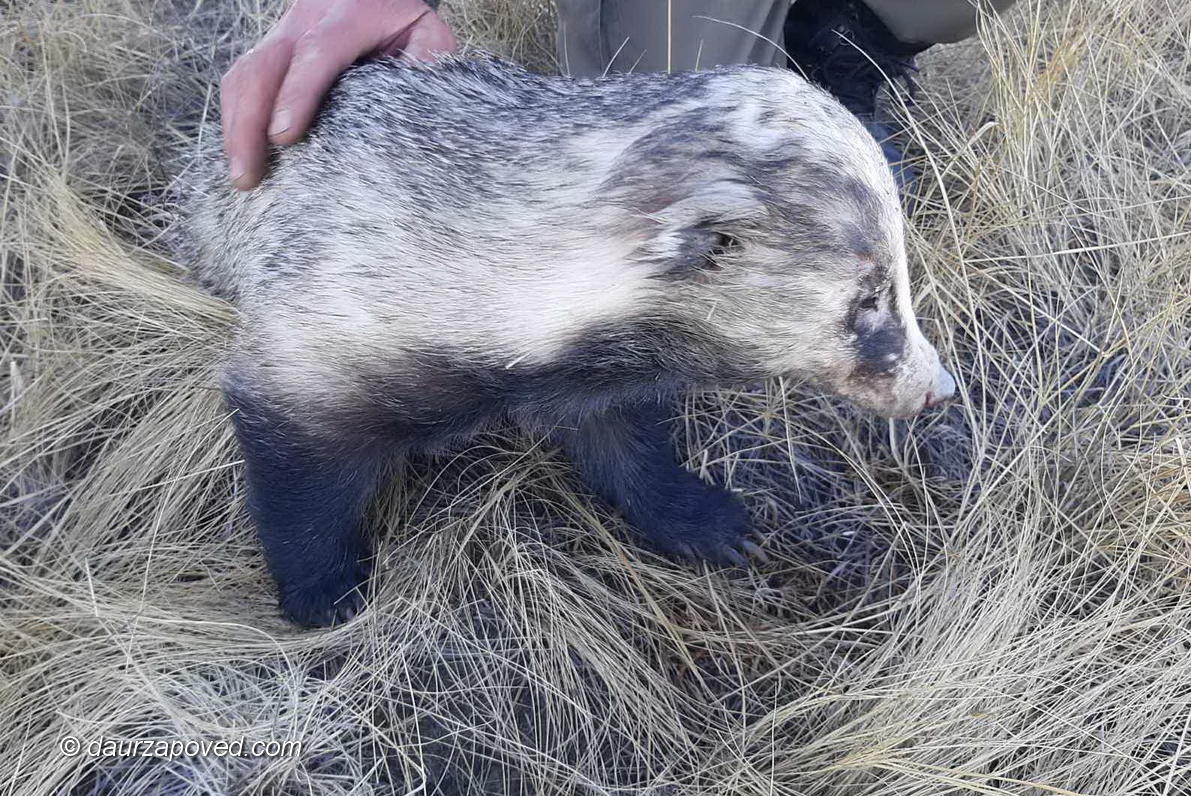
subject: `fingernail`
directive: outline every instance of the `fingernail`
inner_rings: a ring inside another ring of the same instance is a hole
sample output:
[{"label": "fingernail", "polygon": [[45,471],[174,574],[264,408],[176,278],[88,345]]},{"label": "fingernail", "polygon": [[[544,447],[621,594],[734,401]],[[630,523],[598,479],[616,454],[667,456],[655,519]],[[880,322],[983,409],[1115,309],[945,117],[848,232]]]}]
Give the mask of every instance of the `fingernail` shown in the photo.
[{"label": "fingernail", "polygon": [[269,136],[275,136],[285,132],[291,125],[291,111],[287,108],[282,108],[274,114],[268,130]]},{"label": "fingernail", "polygon": [[237,158],[232,158],[230,165],[230,181],[234,183],[238,182],[244,175],[245,171],[242,161]]}]

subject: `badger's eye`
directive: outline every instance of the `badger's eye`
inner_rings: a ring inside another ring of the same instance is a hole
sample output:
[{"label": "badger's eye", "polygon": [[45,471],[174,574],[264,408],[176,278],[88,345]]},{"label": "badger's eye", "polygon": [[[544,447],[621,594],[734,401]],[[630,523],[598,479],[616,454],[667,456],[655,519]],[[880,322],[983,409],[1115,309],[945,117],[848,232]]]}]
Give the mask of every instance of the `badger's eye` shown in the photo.
[{"label": "badger's eye", "polygon": [[731,235],[724,233],[717,233],[711,249],[712,256],[718,256],[738,247],[739,243],[738,239]]},{"label": "badger's eye", "polygon": [[862,299],[858,306],[860,310],[877,312],[879,306],[879,302],[876,294],[872,294]]},{"label": "badger's eye", "polygon": [[711,270],[719,270],[723,268],[720,258],[739,247],[738,239],[728,234],[716,232],[710,244],[705,251],[703,268]]},{"label": "badger's eye", "polygon": [[739,242],[737,238],[727,233],[716,233],[709,251],[709,257],[713,259],[721,256],[739,247]]}]

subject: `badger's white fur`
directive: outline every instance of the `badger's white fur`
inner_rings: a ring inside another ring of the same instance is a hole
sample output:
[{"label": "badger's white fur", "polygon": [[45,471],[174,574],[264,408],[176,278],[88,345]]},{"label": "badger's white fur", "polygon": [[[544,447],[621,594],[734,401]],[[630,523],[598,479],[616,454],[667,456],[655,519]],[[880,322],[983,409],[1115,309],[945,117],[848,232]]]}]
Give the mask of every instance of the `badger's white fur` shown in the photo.
[{"label": "badger's white fur", "polygon": [[[355,587],[359,573],[308,579],[302,565],[287,559],[285,534],[301,538],[317,559],[352,557],[365,547],[350,539],[367,486],[353,480],[376,469],[381,447],[401,451],[469,433],[497,414],[556,431],[589,482],[664,549],[733,559],[745,527],[739,507],[654,461],[658,475],[624,473],[656,458],[654,431],[642,431],[639,407],[677,389],[788,374],[803,377],[887,415],[910,415],[955,390],[912,315],[899,199],[888,166],[865,128],[833,99],[789,71],[753,67],[673,75],[623,75],[595,81],[539,77],[499,62],[452,60],[430,68],[382,61],[352,69],[341,81],[305,142],[277,153],[270,176],[253,192],[239,195],[224,182],[222,162],[212,153],[193,170],[183,231],[195,277],[237,304],[244,318],[225,381],[245,450],[257,519],[290,616],[310,624],[335,620],[335,590]],[[329,467],[326,487],[350,520],[329,520],[324,510],[289,492]],[[336,541],[319,546],[329,521]]]}]

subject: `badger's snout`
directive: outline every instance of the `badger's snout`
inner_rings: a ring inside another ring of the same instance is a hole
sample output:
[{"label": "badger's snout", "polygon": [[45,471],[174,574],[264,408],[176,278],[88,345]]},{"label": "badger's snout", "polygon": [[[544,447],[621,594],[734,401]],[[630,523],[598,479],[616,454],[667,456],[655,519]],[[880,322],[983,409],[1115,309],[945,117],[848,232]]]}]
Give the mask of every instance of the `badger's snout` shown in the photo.
[{"label": "badger's snout", "polygon": [[855,345],[851,371],[843,380],[834,382],[836,392],[860,406],[883,416],[904,419],[915,417],[924,411],[942,406],[955,398],[957,390],[956,378],[942,365],[937,349],[927,341],[912,318],[907,322],[892,322],[874,328],[860,337]]},{"label": "badger's snout", "polygon": [[951,402],[956,397],[956,382],[952,374],[940,365],[937,372],[935,388],[927,391],[924,403],[923,409],[933,409]]},{"label": "badger's snout", "polygon": [[[897,418],[912,418],[924,411],[944,406],[956,397],[957,385],[954,376],[941,364],[937,351],[923,339],[917,362],[907,362],[890,386],[889,396],[890,400],[882,413]],[[872,407],[880,411],[880,407]]]}]

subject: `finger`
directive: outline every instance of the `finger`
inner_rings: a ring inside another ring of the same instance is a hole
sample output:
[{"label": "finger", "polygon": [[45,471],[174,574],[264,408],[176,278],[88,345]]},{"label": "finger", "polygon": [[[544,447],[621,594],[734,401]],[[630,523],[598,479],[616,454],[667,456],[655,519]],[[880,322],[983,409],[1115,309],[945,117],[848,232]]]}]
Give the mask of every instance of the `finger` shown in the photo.
[{"label": "finger", "polygon": [[282,39],[262,44],[238,60],[221,82],[221,106],[225,153],[228,158],[231,181],[237,189],[248,190],[258,184],[264,174],[268,155],[267,126],[277,93],[283,81],[290,59],[290,45]]},{"label": "finger", "polygon": [[269,139],[278,144],[289,144],[299,139],[309,126],[323,98],[340,74],[360,56],[375,51],[387,40],[393,40],[395,32],[401,32],[429,11],[425,5],[385,12],[380,18],[340,3],[330,10],[323,20],[298,39],[294,48],[293,59],[283,81],[268,129]]},{"label": "finger", "polygon": [[456,37],[447,25],[434,12],[425,15],[412,25],[401,47],[390,47],[391,51],[400,50],[403,57],[407,59],[428,62],[436,61],[442,55],[458,52],[458,43]]}]

